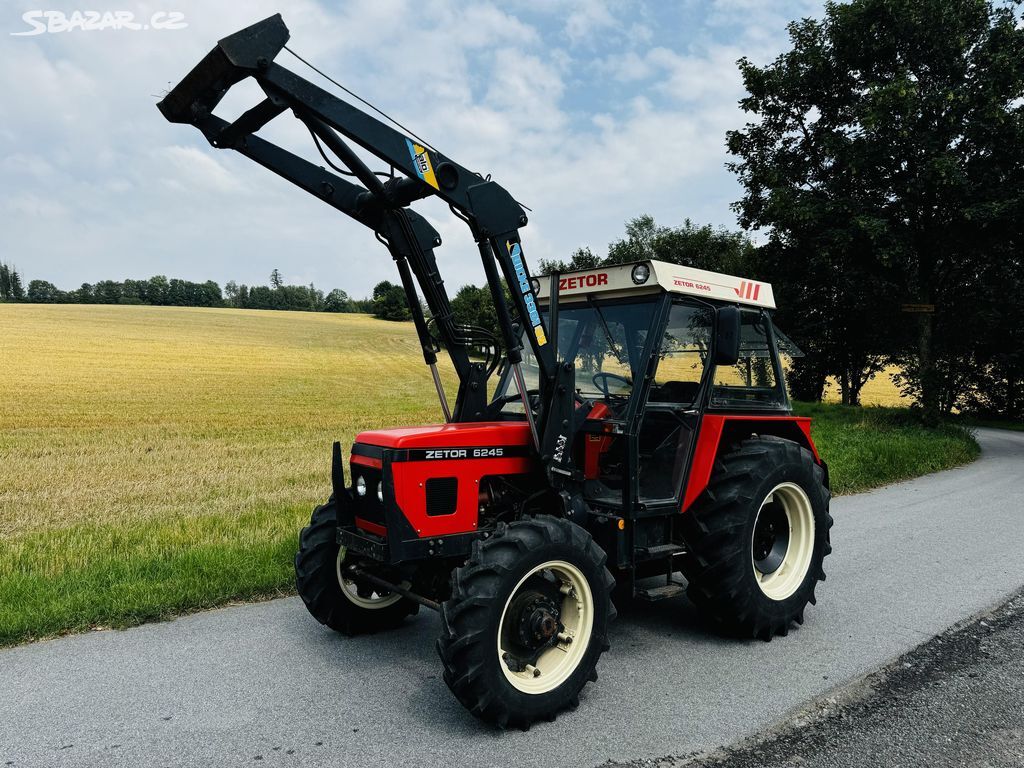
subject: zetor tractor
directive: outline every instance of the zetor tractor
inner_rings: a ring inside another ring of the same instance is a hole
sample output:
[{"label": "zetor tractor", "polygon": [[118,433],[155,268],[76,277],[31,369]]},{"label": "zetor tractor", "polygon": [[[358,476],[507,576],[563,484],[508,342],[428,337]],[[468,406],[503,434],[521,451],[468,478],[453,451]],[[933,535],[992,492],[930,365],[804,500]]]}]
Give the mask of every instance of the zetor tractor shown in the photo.
[{"label": "zetor tractor", "polygon": [[[274,62],[290,36],[279,14],[223,39],[158,105],[167,120],[197,126],[214,147],[234,149],[368,227],[395,261],[444,419],[444,424],[366,431],[356,437],[346,469],[339,443],[333,444],[332,494],[301,534],[295,562],[298,593],[317,621],[346,634],[385,630],[424,606],[440,612],[439,652],[447,685],[472,714],[501,726],[524,726],[575,705],[608,645],[613,599],[655,601],[685,592],[711,623],[729,634],[769,639],[802,622],[830,549],[828,471],[812,443],[809,419],[792,416],[772,320],[773,292],[769,284],[653,261],[533,277],[519,238],[528,216],[505,189],[416,138],[369,115]],[[467,224],[479,250],[501,333],[456,324],[434,254],[442,241],[431,225],[408,206],[417,199],[437,197]],[[255,135],[286,109],[304,123],[329,171]],[[228,88],[250,77],[266,98],[230,123],[212,113]],[[435,363],[444,349],[459,381],[451,406]],[[362,158],[378,157],[390,170],[373,172]]]}]

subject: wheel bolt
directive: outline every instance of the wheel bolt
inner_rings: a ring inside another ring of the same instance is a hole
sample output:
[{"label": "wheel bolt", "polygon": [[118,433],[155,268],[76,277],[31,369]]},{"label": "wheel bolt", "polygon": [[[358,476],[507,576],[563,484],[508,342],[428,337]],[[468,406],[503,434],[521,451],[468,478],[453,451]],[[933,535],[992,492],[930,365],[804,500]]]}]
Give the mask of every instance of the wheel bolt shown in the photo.
[{"label": "wheel bolt", "polygon": [[557,637],[560,643],[567,645],[573,641],[573,637],[569,634],[565,632],[560,632]]},{"label": "wheel bolt", "polygon": [[529,674],[536,678],[540,676],[541,674],[540,670],[530,664],[524,666],[524,671]]}]

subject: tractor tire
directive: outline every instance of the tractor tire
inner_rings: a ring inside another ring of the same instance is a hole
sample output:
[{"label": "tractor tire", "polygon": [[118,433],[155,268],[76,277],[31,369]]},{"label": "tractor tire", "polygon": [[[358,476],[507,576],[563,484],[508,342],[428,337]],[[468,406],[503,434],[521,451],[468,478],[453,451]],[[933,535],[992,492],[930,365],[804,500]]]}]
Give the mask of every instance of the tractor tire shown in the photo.
[{"label": "tractor tire", "polygon": [[617,615],[609,596],[615,581],[605,567],[606,555],[583,528],[568,521],[548,516],[539,516],[502,526],[488,539],[475,542],[468,561],[453,573],[451,597],[441,607],[442,634],[436,645],[444,667],[444,680],[457,698],[475,717],[503,728],[510,726],[526,729],[537,719],[553,720],[564,708],[575,708],[583,685],[597,679],[596,664],[608,645],[608,624]]},{"label": "tractor tire", "polygon": [[417,604],[399,595],[382,593],[357,585],[353,580],[345,578],[345,570],[355,562],[337,543],[337,510],[332,501],[315,508],[309,526],[302,529],[299,538],[299,548],[295,557],[296,584],[298,593],[311,615],[321,623],[334,630],[347,635],[370,633],[395,627],[419,609]]},{"label": "tractor tire", "polygon": [[734,446],[716,460],[707,490],[681,518],[681,532],[689,550],[682,567],[688,582],[687,595],[703,615],[721,631],[742,637],[755,637],[770,641],[775,634],[786,635],[792,623],[802,624],[807,603],[814,604],[816,583],[825,579],[822,561],[831,551],[829,531],[833,523],[829,510],[830,493],[824,482],[824,472],[807,449],[794,442],[773,436],[751,437]]}]

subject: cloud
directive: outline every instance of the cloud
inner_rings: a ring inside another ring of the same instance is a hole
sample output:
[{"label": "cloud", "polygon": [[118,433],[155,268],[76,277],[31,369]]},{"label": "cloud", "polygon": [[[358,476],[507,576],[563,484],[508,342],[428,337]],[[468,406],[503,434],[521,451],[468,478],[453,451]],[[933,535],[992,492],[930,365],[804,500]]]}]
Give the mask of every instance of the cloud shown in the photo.
[{"label": "cloud", "polygon": [[571,43],[577,44],[585,40],[590,40],[596,36],[603,39],[602,31],[616,27],[616,20],[605,4],[599,0],[588,0],[577,5],[569,14],[565,23],[565,31]]},{"label": "cloud", "polygon": [[[817,7],[801,0],[769,4],[744,0],[719,0],[708,7],[692,4],[517,0],[504,4],[447,0],[355,0],[343,4],[296,0],[285,11],[293,48],[467,167],[493,177],[533,210],[523,236],[529,259],[564,257],[581,244],[602,248],[621,234],[624,219],[646,212],[667,223],[693,220],[735,226],[729,204],[739,195],[735,182],[725,169],[724,132],[743,120],[736,103],[742,92],[734,61],[742,54],[764,61],[785,46],[784,23]],[[9,108],[0,129],[0,197],[7,219],[0,231],[0,255],[22,265],[26,274],[68,287],[100,279],[165,274],[200,280],[263,282],[275,266],[291,278],[364,295],[381,279],[395,279],[392,260],[366,230],[236,154],[211,148],[194,128],[164,122],[154,103],[223,36],[278,11],[270,0],[239,4],[182,0],[187,29],[161,32],[78,32],[3,39],[0,49],[0,84]],[[483,278],[478,255],[466,228],[436,200],[417,205],[446,241],[437,254],[450,289]],[[302,125],[284,114],[260,134],[321,164]],[[234,90],[219,109],[232,118],[263,97],[249,82]],[[284,52],[278,62],[331,91],[337,89]],[[149,3],[128,4],[139,17],[161,9]],[[22,28],[17,14],[5,20],[9,31]]]}]

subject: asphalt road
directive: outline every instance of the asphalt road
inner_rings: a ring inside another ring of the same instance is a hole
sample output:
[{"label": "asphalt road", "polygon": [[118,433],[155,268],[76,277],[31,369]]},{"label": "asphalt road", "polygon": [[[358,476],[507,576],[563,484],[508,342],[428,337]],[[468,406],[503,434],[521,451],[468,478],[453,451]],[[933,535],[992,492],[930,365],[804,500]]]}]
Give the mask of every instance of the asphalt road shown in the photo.
[{"label": "asphalt road", "polygon": [[1024,433],[980,430],[983,457],[969,466],[834,502],[833,555],[825,562],[829,577],[802,628],[770,643],[726,641],[705,631],[684,598],[623,610],[612,634],[612,650],[601,659],[599,684],[586,687],[579,710],[525,731],[495,732],[468,716],[445,689],[433,645],[438,619],[427,611],[396,632],[353,640],[336,636],[311,620],[297,598],[233,607],[125,631],[98,632],[0,651],[0,766],[208,765],[351,765],[576,767],[689,754],[736,742],[784,720],[787,714],[835,687],[855,681],[959,621],[997,603],[1024,584],[1024,506],[1020,488],[1024,475]]},{"label": "asphalt road", "polygon": [[975,768],[1020,768],[1024,763],[1024,590],[998,608],[930,640],[888,666],[834,695],[823,697],[769,733],[736,746],[690,760],[664,760],[635,762],[618,768],[840,768]]}]

